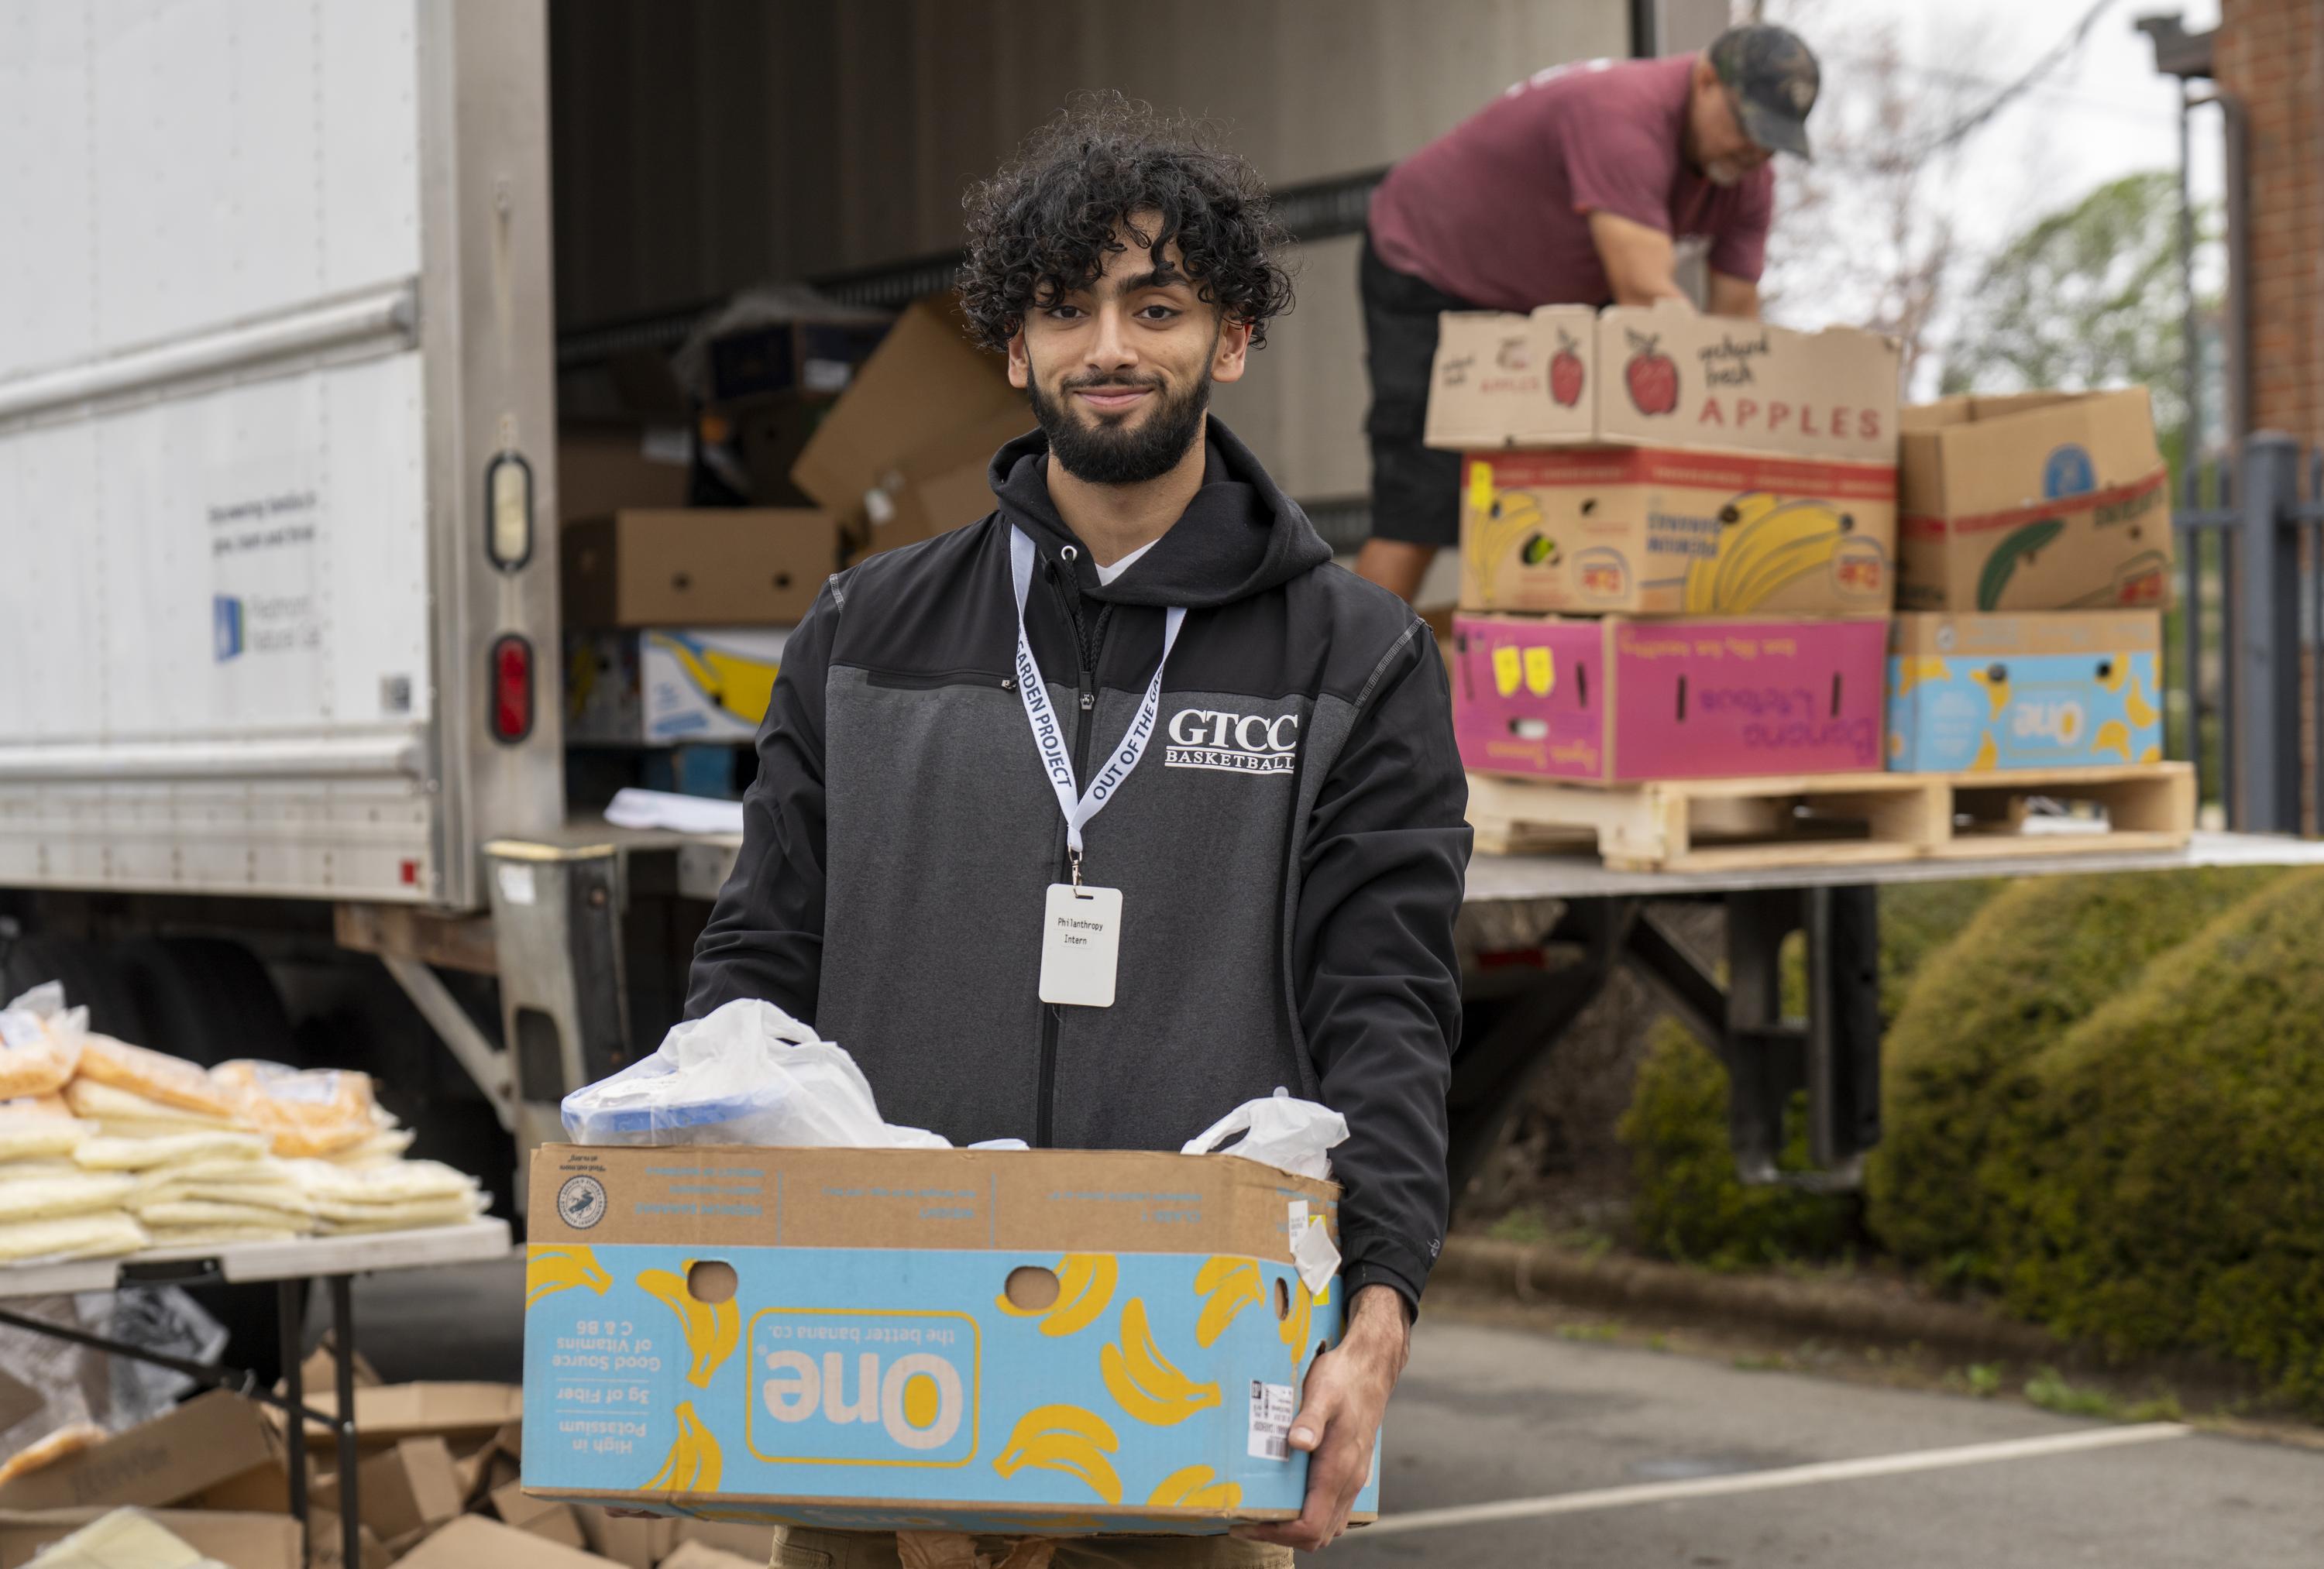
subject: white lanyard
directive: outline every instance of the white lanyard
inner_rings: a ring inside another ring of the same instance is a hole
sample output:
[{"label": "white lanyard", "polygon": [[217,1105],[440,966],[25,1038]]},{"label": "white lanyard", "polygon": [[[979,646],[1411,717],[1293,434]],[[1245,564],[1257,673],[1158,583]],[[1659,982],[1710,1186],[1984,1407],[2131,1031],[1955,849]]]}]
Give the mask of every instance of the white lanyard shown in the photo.
[{"label": "white lanyard", "polygon": [[1167,608],[1161,656],[1138,711],[1122,740],[1079,798],[1063,730],[1026,635],[1024,619],[1037,554],[1033,541],[1019,528],[1011,528],[1011,564],[1019,621],[1015,679],[1047,776],[1065,816],[1074,886],[1079,887],[1084,828],[1110,800],[1138,764],[1157,723],[1163,668],[1180,631],[1185,613],[1184,607]]}]

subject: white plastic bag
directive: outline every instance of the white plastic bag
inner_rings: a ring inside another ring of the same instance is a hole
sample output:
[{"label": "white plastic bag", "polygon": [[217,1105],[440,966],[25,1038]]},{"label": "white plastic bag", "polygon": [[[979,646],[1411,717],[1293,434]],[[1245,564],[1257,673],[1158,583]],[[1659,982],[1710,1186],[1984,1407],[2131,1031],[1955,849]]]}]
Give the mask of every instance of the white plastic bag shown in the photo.
[{"label": "white plastic bag", "polygon": [[[1327,1180],[1332,1174],[1327,1152],[1348,1138],[1347,1124],[1341,1115],[1319,1104],[1290,1096],[1286,1088],[1277,1087],[1273,1096],[1245,1102],[1182,1148],[1183,1154],[1231,1153],[1300,1176]],[[1220,1147],[1238,1133],[1244,1135],[1240,1142],[1223,1150]]]},{"label": "white plastic bag", "polygon": [[884,1147],[898,1142],[880,1117],[872,1090],[848,1053],[763,999],[736,999],[704,1017],[676,1025],[651,1056],[565,1097],[560,1113],[568,1137],[581,1144],[660,1145],[723,1143],[785,1146]]}]

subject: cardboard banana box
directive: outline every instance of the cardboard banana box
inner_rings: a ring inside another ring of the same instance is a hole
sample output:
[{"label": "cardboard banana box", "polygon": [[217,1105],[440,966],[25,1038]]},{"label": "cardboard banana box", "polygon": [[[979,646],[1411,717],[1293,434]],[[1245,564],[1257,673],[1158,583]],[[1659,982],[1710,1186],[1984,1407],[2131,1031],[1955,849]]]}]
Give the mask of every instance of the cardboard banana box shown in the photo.
[{"label": "cardboard banana box", "polygon": [[2169,608],[2173,549],[2167,473],[2157,445],[2144,387],[2091,393],[2039,392],[2004,397],[1960,396],[1904,409],[1900,475],[1903,514],[1898,603],[1905,610],[1982,613]]},{"label": "cardboard banana box", "polygon": [[1720,615],[1862,616],[1886,613],[1895,590],[1895,474],[1890,466],[1639,447],[1586,447],[1471,454],[1463,460],[1461,605],[1478,611]]},{"label": "cardboard banana box", "polygon": [[[1336,1226],[1336,1188],[1236,1158],[1141,1152],[542,1147],[530,1164],[522,1484],[530,1496],[697,1517],[869,1529],[947,1529],[1015,1534],[1220,1533],[1235,1522],[1292,1519],[1305,1500],[1306,1459],[1284,1442],[1307,1367],[1341,1331],[1340,1281],[1311,1264],[1314,1289],[1291,1258],[1294,1235]],[[1377,1461],[1357,1518],[1377,1513]]]},{"label": "cardboard banana box", "polygon": [[781,628],[667,628],[638,630],[571,631],[567,634],[566,739],[583,743],[643,745],[752,741],[765,716],[788,633]]},{"label": "cardboard banana box", "polygon": [[1898,771],[1957,772],[2158,762],[2163,755],[2162,618],[2158,612],[2121,611],[2001,615],[1901,614],[1893,621],[1888,674],[1888,767]]},{"label": "cardboard banana box", "polygon": [[1603,784],[1869,771],[1881,766],[1882,682],[1887,626],[1884,619],[1729,619],[1647,620],[1462,615],[1454,623],[1452,676],[1456,739],[1465,767],[1483,773]]}]

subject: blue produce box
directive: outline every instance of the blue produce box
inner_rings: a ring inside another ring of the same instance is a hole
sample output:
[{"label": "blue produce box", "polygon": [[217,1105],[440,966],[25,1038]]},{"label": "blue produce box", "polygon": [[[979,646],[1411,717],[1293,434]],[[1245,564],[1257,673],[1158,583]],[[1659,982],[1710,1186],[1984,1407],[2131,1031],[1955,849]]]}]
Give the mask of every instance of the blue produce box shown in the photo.
[{"label": "blue produce box", "polygon": [[1902,613],[1893,619],[1888,670],[1887,766],[1896,771],[1944,773],[2153,763],[2163,755],[2160,613],[2138,611],[2059,611],[2020,614]]},{"label": "blue produce box", "polygon": [[[1340,1282],[1311,1267],[1312,1292],[1291,1258],[1295,1228],[1336,1228],[1336,1188],[1234,1157],[1143,1152],[544,1146],[531,1159],[526,1307],[523,1489],[532,1496],[713,1519],[858,1528],[1088,1536],[1119,1531],[1218,1534],[1233,1523],[1293,1519],[1305,1500],[1307,1459],[1285,1442],[1306,1368],[1341,1331]],[[1356,1518],[1377,1514],[1377,1460]]]}]

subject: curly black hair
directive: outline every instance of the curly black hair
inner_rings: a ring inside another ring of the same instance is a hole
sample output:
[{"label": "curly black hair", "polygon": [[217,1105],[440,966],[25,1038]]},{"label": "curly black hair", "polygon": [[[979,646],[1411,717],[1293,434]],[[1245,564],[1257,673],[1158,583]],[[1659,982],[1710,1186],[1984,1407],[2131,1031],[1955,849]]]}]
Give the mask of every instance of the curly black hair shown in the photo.
[{"label": "curly black hair", "polygon": [[[976,336],[990,348],[1003,350],[1029,309],[1090,283],[1102,273],[1108,254],[1125,249],[1115,235],[1122,227],[1160,263],[1167,245],[1175,239],[1201,298],[1252,328],[1251,347],[1264,346],[1268,321],[1291,309],[1292,279],[1280,256],[1290,238],[1272,215],[1266,186],[1247,161],[1221,146],[1215,130],[1206,123],[1157,116],[1148,105],[1111,92],[1078,94],[993,177],[972,186],[964,197],[968,242],[959,278],[963,308]],[[1159,215],[1151,234],[1130,223],[1141,214]]]}]

